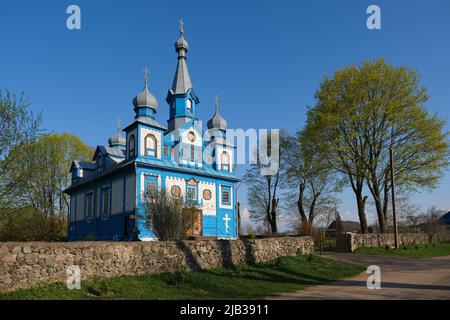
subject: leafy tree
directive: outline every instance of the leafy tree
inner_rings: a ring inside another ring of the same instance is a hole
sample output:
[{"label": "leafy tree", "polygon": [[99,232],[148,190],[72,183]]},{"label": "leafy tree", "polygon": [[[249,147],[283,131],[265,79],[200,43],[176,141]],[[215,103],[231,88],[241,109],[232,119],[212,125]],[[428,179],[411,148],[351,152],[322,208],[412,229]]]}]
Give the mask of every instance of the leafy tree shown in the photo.
[{"label": "leafy tree", "polygon": [[445,122],[436,115],[430,115],[425,107],[428,96],[425,88],[419,85],[420,79],[418,73],[403,67],[394,67],[381,60],[372,62],[365,61],[360,67],[352,66],[336,72],[333,79],[325,78],[316,94],[318,103],[308,114],[309,134],[318,134],[316,140],[335,168],[348,176],[357,199],[360,220],[365,220],[364,206],[367,198],[362,197],[363,186],[365,181],[374,199],[380,232],[386,232],[389,195],[392,184],[390,180],[389,151],[391,147],[395,150],[394,155],[396,184],[406,189],[435,188],[449,162],[449,150],[448,133],[444,131]]},{"label": "leafy tree", "polygon": [[41,133],[40,127],[42,120],[41,113],[35,116],[29,109],[29,102],[23,93],[19,96],[11,93],[6,89],[0,89],[0,210],[14,206],[16,202],[16,198],[21,195],[22,188],[29,178],[37,173],[36,168],[31,168],[27,167],[17,168],[14,166],[17,159],[17,154],[22,146],[34,141]]},{"label": "leafy tree", "polygon": [[39,173],[28,180],[22,198],[25,203],[32,206],[37,210],[43,213],[47,216],[51,216],[60,213],[66,212],[65,208],[68,200],[64,197],[63,190],[70,184],[71,180],[70,167],[73,159],[90,160],[93,154],[93,149],[87,145],[78,137],[69,133],[53,134],[46,135],[40,138],[35,142],[29,144],[20,150],[16,167],[26,166],[39,169]]},{"label": "leafy tree", "polygon": [[298,194],[296,202],[301,222],[301,233],[311,235],[311,227],[313,226],[315,219],[318,215],[326,215],[330,210],[333,211],[335,207],[334,199],[331,194],[339,189],[339,185],[336,181],[333,169],[329,167],[326,161],[312,144],[308,140],[304,138],[300,130],[296,136],[283,135],[281,141],[283,163],[285,164],[283,175],[289,190],[290,195],[292,190]]}]

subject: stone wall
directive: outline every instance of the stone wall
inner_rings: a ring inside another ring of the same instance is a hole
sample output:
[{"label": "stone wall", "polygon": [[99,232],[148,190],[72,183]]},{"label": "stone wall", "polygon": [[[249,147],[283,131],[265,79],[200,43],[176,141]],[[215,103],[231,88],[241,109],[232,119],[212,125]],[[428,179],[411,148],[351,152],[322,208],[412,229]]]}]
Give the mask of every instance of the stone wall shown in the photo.
[{"label": "stone wall", "polygon": [[59,281],[66,281],[66,271],[69,266],[76,265],[80,267],[82,280],[93,276],[107,276],[150,274],[173,271],[185,266],[193,270],[244,263],[252,263],[272,260],[282,256],[293,256],[299,251],[305,255],[313,251],[313,240],[308,237],[283,237],[242,241],[238,240],[182,241],[176,242],[95,242],[49,243],[42,242],[6,243],[0,243],[0,293],[19,288],[29,287],[37,283],[45,283]]},{"label": "stone wall", "polygon": [[[395,241],[394,234],[363,234],[347,233],[345,234],[338,235],[336,243],[336,247],[337,251],[342,252],[352,252],[356,249],[362,247],[383,247],[387,246],[394,247]],[[424,233],[406,233],[402,234],[399,234],[399,245],[421,244],[428,243],[429,241],[428,235]]]}]

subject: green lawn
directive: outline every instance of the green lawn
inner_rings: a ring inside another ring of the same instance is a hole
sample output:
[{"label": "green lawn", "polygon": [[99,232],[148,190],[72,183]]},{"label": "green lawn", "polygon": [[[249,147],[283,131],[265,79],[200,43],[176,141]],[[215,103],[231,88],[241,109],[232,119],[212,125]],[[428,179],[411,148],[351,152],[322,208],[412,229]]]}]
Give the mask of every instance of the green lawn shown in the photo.
[{"label": "green lawn", "polygon": [[384,255],[400,256],[411,257],[426,257],[443,256],[450,255],[450,243],[433,243],[435,244],[421,245],[411,245],[397,249],[387,249],[383,247],[373,248],[359,248],[355,250],[355,253],[365,254]]},{"label": "green lawn", "polygon": [[213,269],[196,272],[179,271],[179,272],[145,276],[122,276],[108,279],[98,278],[82,282],[80,290],[68,290],[64,284],[60,283],[19,290],[0,296],[0,299],[259,299],[277,293],[300,290],[307,286],[321,284],[361,273],[364,269],[357,266],[336,262],[332,260],[316,256],[298,256],[296,257],[284,257],[271,262],[254,265],[242,265],[234,267]]}]

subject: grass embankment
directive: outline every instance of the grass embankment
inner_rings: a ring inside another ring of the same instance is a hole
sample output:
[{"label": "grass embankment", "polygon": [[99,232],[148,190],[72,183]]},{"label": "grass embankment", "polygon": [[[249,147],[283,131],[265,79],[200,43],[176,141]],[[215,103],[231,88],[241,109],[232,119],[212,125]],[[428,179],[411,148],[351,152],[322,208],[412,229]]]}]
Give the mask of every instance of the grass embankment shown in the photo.
[{"label": "grass embankment", "polygon": [[450,255],[450,243],[432,243],[434,244],[420,245],[415,245],[403,246],[398,249],[388,248],[390,247],[364,248],[359,248],[355,250],[355,253],[363,254],[384,255],[394,256],[417,257],[426,257],[445,256]]},{"label": "grass embankment", "polygon": [[277,293],[301,290],[310,285],[321,284],[358,274],[364,270],[360,267],[337,262],[332,260],[316,256],[297,256],[295,257],[284,257],[271,262],[249,265],[243,265],[227,268],[219,268],[195,272],[181,271],[156,275],[140,276],[122,276],[111,278],[96,278],[81,282],[81,290],[68,290],[65,284],[59,283],[39,286],[27,289],[22,289],[0,296],[0,299],[260,299]]}]

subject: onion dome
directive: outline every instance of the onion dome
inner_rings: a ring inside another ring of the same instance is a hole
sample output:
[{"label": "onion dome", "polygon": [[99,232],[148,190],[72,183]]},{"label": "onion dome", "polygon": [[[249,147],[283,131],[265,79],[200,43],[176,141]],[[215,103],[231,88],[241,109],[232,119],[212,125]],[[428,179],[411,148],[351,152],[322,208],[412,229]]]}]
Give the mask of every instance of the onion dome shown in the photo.
[{"label": "onion dome", "polygon": [[218,99],[216,95],[215,100],[215,112],[213,116],[207,123],[208,130],[209,129],[213,129],[226,130],[227,128],[227,123],[225,119],[219,114],[218,107]]},{"label": "onion dome", "polygon": [[139,107],[150,107],[154,109],[158,109],[158,103],[156,97],[148,90],[148,86],[146,81],[145,85],[143,90],[133,99],[133,103],[134,107],[138,108]]},{"label": "onion dome", "polygon": [[175,49],[178,54],[178,59],[185,59],[185,56],[187,52],[189,49],[189,45],[187,41],[185,40],[184,35],[184,23],[182,19],[180,19],[180,35],[174,45],[175,47]]}]

